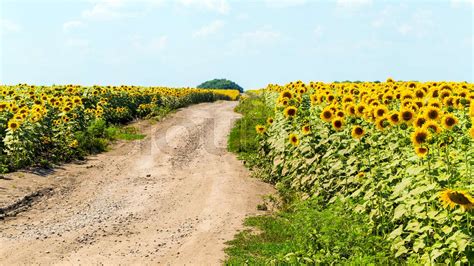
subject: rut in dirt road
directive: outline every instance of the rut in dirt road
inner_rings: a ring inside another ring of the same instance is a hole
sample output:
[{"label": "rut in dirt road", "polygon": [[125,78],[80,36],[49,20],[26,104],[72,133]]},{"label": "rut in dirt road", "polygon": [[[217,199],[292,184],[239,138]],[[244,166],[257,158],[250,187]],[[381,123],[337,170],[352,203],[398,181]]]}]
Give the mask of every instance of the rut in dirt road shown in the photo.
[{"label": "rut in dirt road", "polygon": [[101,262],[113,264],[159,263],[176,265],[191,264],[219,264],[225,257],[225,244],[240,228],[245,216],[256,213],[256,206],[261,200],[261,196],[272,192],[271,186],[249,177],[247,171],[233,154],[226,152],[226,141],[233,122],[239,115],[233,112],[236,102],[217,102],[192,106],[181,110],[155,125],[146,128],[147,138],[141,141],[129,142],[115,148],[111,151],[91,158],[83,165],[70,164],[47,177],[58,180],[53,195],[39,202],[27,211],[0,222],[0,264],[63,264],[72,263],[89,264]]}]

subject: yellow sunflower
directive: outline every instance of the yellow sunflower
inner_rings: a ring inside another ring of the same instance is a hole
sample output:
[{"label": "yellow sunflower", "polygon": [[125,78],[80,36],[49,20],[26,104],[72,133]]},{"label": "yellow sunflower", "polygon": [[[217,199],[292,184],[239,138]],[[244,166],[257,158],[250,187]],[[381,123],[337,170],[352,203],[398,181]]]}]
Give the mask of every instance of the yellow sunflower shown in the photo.
[{"label": "yellow sunflower", "polygon": [[389,115],[388,120],[389,118],[389,120],[392,125],[398,125],[400,122],[400,113],[396,111],[392,111]]},{"label": "yellow sunflower", "polygon": [[299,144],[299,139],[298,135],[297,135],[293,133],[289,135],[289,139],[290,143],[294,146],[298,146]]},{"label": "yellow sunflower", "polygon": [[426,120],[438,120],[440,118],[441,114],[439,108],[432,106],[431,106],[426,109],[425,108],[424,115]]},{"label": "yellow sunflower", "polygon": [[271,123],[272,125],[274,121],[273,118],[269,117],[267,120],[267,124],[271,125]]},{"label": "yellow sunflower", "polygon": [[413,121],[415,114],[412,109],[402,109],[400,113],[402,121],[408,124],[409,124]]},{"label": "yellow sunflower", "polygon": [[266,130],[264,126],[262,125],[256,125],[256,132],[261,135],[264,134]]},{"label": "yellow sunflower", "polygon": [[448,129],[452,129],[458,122],[458,120],[454,115],[450,114],[447,114],[443,116],[441,120],[444,127],[444,128]]},{"label": "yellow sunflower", "polygon": [[337,131],[341,131],[343,129],[344,125],[343,119],[342,119],[338,117],[332,120],[332,124],[333,128]]},{"label": "yellow sunflower", "polygon": [[412,142],[415,146],[419,146],[427,142],[429,136],[429,132],[424,128],[417,128],[412,134]]},{"label": "yellow sunflower", "polygon": [[390,126],[390,123],[388,119],[384,116],[385,117],[381,117],[377,118],[375,123],[378,130],[382,131]]},{"label": "yellow sunflower", "polygon": [[466,211],[472,209],[474,205],[474,199],[465,191],[446,189],[445,189],[439,193],[440,200],[444,207],[452,209],[456,207],[456,205],[458,205],[462,207],[464,211]]},{"label": "yellow sunflower", "polygon": [[306,124],[307,125],[303,125],[301,130],[304,135],[307,135],[311,133],[311,129],[310,125]]},{"label": "yellow sunflower", "polygon": [[415,153],[421,158],[425,157],[428,154],[429,150],[427,147],[415,147]]},{"label": "yellow sunflower", "polygon": [[427,121],[423,126],[427,131],[431,131],[433,133],[439,133],[443,130],[442,129],[436,121]]},{"label": "yellow sunflower", "polygon": [[360,139],[364,136],[365,132],[363,128],[360,126],[354,126],[352,127],[352,131],[351,133],[352,137],[356,139]]},{"label": "yellow sunflower", "polygon": [[425,117],[421,115],[417,116],[413,123],[414,126],[418,128],[424,127],[423,126],[426,122],[427,121]]},{"label": "yellow sunflower", "polygon": [[290,117],[294,117],[297,113],[297,108],[293,106],[287,106],[289,107],[285,108],[284,113],[287,118]]},{"label": "yellow sunflower", "polygon": [[327,122],[331,122],[334,115],[333,114],[332,110],[330,108],[326,107],[321,113],[320,117],[323,121]]},{"label": "yellow sunflower", "polygon": [[13,119],[8,122],[8,128],[13,131],[17,130],[20,126],[21,124],[22,123],[18,120]]}]

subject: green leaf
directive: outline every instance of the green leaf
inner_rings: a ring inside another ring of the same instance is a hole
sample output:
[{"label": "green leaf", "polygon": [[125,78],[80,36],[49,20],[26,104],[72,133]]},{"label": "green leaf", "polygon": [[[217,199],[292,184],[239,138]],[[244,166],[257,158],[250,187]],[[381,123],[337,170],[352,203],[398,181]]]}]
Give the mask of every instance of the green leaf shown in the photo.
[{"label": "green leaf", "polygon": [[426,246],[424,241],[424,237],[424,236],[417,239],[416,240],[413,245],[413,250],[417,253],[421,250]]},{"label": "green leaf", "polygon": [[403,231],[403,225],[400,225],[400,226],[389,234],[388,239],[395,239],[397,237],[402,235]]},{"label": "green leaf", "polygon": [[406,206],[404,204],[400,204],[395,208],[392,220],[394,221],[399,219],[404,216],[407,211]]}]

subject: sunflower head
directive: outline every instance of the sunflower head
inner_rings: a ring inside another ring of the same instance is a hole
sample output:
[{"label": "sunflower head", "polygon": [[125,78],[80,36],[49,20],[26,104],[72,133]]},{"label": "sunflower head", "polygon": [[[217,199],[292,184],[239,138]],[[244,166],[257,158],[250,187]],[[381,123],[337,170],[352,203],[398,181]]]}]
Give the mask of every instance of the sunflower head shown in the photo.
[{"label": "sunflower head", "polygon": [[400,113],[402,121],[408,124],[413,121],[414,117],[415,114],[414,114],[413,110],[409,109],[403,109]]},{"label": "sunflower head", "polygon": [[440,117],[441,113],[439,108],[432,106],[430,106],[426,109],[425,110],[424,115],[426,120],[438,120]]},{"label": "sunflower head", "polygon": [[13,131],[17,130],[20,126],[21,124],[22,123],[18,120],[13,119],[8,122],[8,128]]},{"label": "sunflower head", "polygon": [[458,205],[462,207],[465,211],[472,209],[474,206],[474,199],[465,191],[446,189],[442,191],[441,191],[439,195],[441,203],[443,204],[445,208],[449,208],[452,209],[456,207]]},{"label": "sunflower head", "polygon": [[307,135],[311,133],[311,129],[310,125],[306,124],[302,126],[301,130],[304,135]]},{"label": "sunflower head", "polygon": [[284,111],[284,115],[288,118],[291,117],[289,118],[296,116],[297,112],[297,108],[293,106],[289,106],[287,107],[286,107]]},{"label": "sunflower head", "polygon": [[377,117],[381,117],[385,116],[388,112],[388,111],[387,107],[386,107],[382,105],[383,106],[380,106],[376,107],[374,113],[375,111],[375,116]]},{"label": "sunflower head", "polygon": [[429,133],[425,128],[417,128],[412,134],[412,143],[416,146],[420,146],[428,141]]},{"label": "sunflower head", "polygon": [[447,114],[443,116],[441,120],[442,120],[442,124],[444,128],[448,129],[452,129],[457,123],[458,125],[458,120],[454,115],[450,114]]},{"label": "sunflower head", "polygon": [[439,133],[443,130],[442,129],[436,121],[427,121],[423,126],[426,130],[432,133]]},{"label": "sunflower head", "polygon": [[352,137],[356,139],[360,139],[364,136],[365,132],[363,128],[360,126],[354,126],[352,127],[352,131],[351,133]]},{"label": "sunflower head", "polygon": [[417,116],[413,123],[414,126],[418,128],[424,127],[423,126],[426,122],[427,121],[425,117],[420,115],[418,116]]},{"label": "sunflower head", "polygon": [[400,113],[396,111],[393,111],[389,114],[388,118],[391,124],[394,125],[398,125],[400,122]]},{"label": "sunflower head", "polygon": [[474,125],[472,126],[471,127],[469,131],[469,133],[470,137],[474,139]]},{"label": "sunflower head", "polygon": [[415,147],[415,153],[421,158],[423,158],[428,154],[429,150],[427,147]]},{"label": "sunflower head", "polygon": [[272,117],[268,117],[270,118],[267,118],[267,124],[271,125],[272,123],[273,125],[274,119]]},{"label": "sunflower head", "polygon": [[331,109],[327,107],[325,108],[324,108],[320,115],[320,117],[323,121],[327,122],[331,122],[334,115]]},{"label": "sunflower head", "polygon": [[299,144],[299,139],[298,135],[297,135],[293,133],[291,134],[290,134],[288,138],[289,138],[290,143],[294,146],[298,146]]},{"label": "sunflower head", "polygon": [[262,135],[264,134],[266,130],[264,126],[262,125],[256,125],[256,132],[261,135]]},{"label": "sunflower head", "polygon": [[382,131],[390,126],[390,123],[388,119],[384,116],[385,117],[380,117],[376,119],[375,123],[378,130]]},{"label": "sunflower head", "polygon": [[344,125],[343,119],[342,119],[339,117],[336,118],[332,120],[332,124],[333,128],[337,131],[339,131],[343,129]]}]

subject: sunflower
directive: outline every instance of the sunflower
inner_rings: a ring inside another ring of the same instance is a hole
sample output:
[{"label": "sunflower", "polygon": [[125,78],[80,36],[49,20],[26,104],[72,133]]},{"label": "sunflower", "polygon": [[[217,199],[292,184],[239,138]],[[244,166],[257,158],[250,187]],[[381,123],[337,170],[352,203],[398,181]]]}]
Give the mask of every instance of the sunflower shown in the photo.
[{"label": "sunflower", "polygon": [[304,135],[307,135],[311,133],[311,129],[310,125],[306,124],[302,126],[301,130]]},{"label": "sunflower", "polygon": [[352,129],[352,134],[351,132],[352,137],[356,139],[360,139],[364,136],[365,132],[363,128],[360,126],[353,126]]},{"label": "sunflower", "polygon": [[456,207],[456,205],[458,205],[462,207],[464,211],[471,210],[474,206],[474,199],[465,191],[457,190],[445,189],[439,193],[440,200],[444,207],[452,209]]},{"label": "sunflower", "polygon": [[299,144],[299,139],[297,135],[293,133],[289,135],[289,139],[290,143],[294,146],[298,146]]},{"label": "sunflower", "polygon": [[356,113],[358,116],[362,116],[366,113],[365,112],[368,108],[369,107],[365,104],[363,103],[359,103],[361,104],[357,105],[356,109]]},{"label": "sunflower", "polygon": [[282,98],[286,98],[290,99],[293,98],[293,95],[291,91],[287,90],[283,91],[280,95],[281,98],[284,99]]},{"label": "sunflower", "polygon": [[274,119],[272,117],[268,117],[270,118],[267,118],[267,124],[271,125],[272,123],[273,125]]},{"label": "sunflower", "polygon": [[473,138],[474,140],[474,125],[470,128],[469,133],[472,139]]},{"label": "sunflower", "polygon": [[293,117],[295,116],[297,112],[297,108],[293,106],[287,106],[289,107],[285,108],[284,113],[286,117]]},{"label": "sunflower", "polygon": [[266,130],[264,126],[262,125],[256,125],[256,132],[261,135],[262,135],[264,134]]},{"label": "sunflower", "polygon": [[439,133],[443,130],[442,129],[436,121],[427,121],[423,126],[427,131],[431,131],[433,133]]},{"label": "sunflower", "polygon": [[324,108],[320,116],[321,119],[326,122],[331,122],[333,117],[333,113],[331,109],[327,107],[325,108]]},{"label": "sunflower", "polygon": [[21,123],[20,121],[13,119],[9,121],[8,124],[8,128],[13,131],[17,130],[20,127]]},{"label": "sunflower", "polygon": [[381,131],[382,131],[388,127],[390,126],[389,120],[384,116],[385,117],[381,117],[377,118],[375,124],[376,124],[376,128]]},{"label": "sunflower", "polygon": [[344,118],[345,114],[342,110],[339,110],[335,112],[336,116],[342,118]]},{"label": "sunflower", "polygon": [[391,124],[394,125],[398,125],[400,122],[400,113],[396,111],[392,111],[389,115],[388,118]]},{"label": "sunflower", "polygon": [[443,116],[441,120],[443,125],[446,129],[451,129],[458,123],[458,119],[453,115],[451,114],[447,114]]},{"label": "sunflower", "polygon": [[415,146],[419,146],[427,142],[429,136],[429,132],[426,129],[422,128],[417,128],[412,134],[412,141]]},{"label": "sunflower", "polygon": [[400,112],[402,121],[408,124],[413,120],[415,114],[414,114],[413,110],[409,109],[404,109]]},{"label": "sunflower", "polygon": [[341,131],[343,129],[344,125],[343,119],[339,118],[339,117],[332,119],[332,124],[333,128],[337,131]]},{"label": "sunflower", "polygon": [[376,106],[375,113],[376,117],[384,117],[388,112],[388,108],[385,106],[378,106],[377,108]]},{"label": "sunflower", "polygon": [[356,114],[356,108],[354,104],[348,104],[345,109],[350,116],[355,116]]},{"label": "sunflower", "polygon": [[425,108],[424,115],[426,120],[438,120],[440,117],[441,113],[438,107],[431,106],[426,109]]},{"label": "sunflower", "polygon": [[421,158],[425,157],[428,154],[429,150],[427,147],[415,147],[415,153]]},{"label": "sunflower", "polygon": [[421,115],[418,115],[414,121],[413,124],[416,127],[421,128],[427,121],[425,117]]}]

